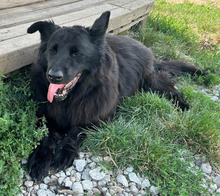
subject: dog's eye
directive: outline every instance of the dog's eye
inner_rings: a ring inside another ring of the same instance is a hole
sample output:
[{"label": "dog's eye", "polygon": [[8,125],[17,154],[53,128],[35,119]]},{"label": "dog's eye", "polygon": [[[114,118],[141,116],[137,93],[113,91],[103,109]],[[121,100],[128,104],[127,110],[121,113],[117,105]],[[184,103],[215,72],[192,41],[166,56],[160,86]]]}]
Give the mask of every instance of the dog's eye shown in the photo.
[{"label": "dog's eye", "polygon": [[70,56],[75,57],[81,55],[81,54],[76,46],[72,46],[70,49]]},{"label": "dog's eye", "polygon": [[53,47],[49,49],[50,53],[54,54],[58,54],[57,53],[58,46],[57,45],[53,46]]},{"label": "dog's eye", "polygon": [[57,53],[57,50],[55,49],[50,49],[50,53],[55,54]]},{"label": "dog's eye", "polygon": [[74,57],[76,56],[79,56],[81,54],[77,52],[75,52],[70,55]]}]

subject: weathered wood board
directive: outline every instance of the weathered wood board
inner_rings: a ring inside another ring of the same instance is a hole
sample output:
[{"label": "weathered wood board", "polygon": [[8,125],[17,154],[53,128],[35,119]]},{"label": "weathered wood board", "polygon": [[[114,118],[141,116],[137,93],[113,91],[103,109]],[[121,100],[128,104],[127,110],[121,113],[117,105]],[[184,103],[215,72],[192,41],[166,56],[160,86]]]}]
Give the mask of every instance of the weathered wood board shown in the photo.
[{"label": "weathered wood board", "polygon": [[[153,5],[152,0],[61,0],[22,0],[18,2],[26,2],[28,5],[21,6],[10,8],[0,10],[0,69],[4,75],[24,66],[33,63],[37,58],[40,39],[39,33],[31,34],[32,35],[26,33],[28,27],[33,23],[40,20],[54,20],[55,23],[61,26],[69,26],[76,25],[91,26],[96,18],[97,18],[105,11],[111,11],[110,21],[108,31],[114,33],[118,33],[127,29],[141,21],[145,20]],[[2,0],[6,2],[12,2],[12,0]],[[31,5],[27,2],[32,2]],[[38,2],[33,4],[34,1]]]}]

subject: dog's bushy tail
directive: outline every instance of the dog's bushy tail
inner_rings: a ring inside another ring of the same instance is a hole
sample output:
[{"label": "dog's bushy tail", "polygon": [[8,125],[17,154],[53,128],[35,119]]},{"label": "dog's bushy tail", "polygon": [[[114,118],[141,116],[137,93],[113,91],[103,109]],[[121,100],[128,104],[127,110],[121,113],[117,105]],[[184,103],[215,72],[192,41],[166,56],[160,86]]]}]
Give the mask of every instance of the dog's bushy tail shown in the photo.
[{"label": "dog's bushy tail", "polygon": [[155,66],[156,70],[159,71],[164,71],[168,72],[173,75],[183,75],[188,73],[192,75],[196,75],[198,76],[205,75],[205,71],[203,71],[192,65],[188,63],[181,61],[176,60],[173,60],[169,61],[156,61]]}]

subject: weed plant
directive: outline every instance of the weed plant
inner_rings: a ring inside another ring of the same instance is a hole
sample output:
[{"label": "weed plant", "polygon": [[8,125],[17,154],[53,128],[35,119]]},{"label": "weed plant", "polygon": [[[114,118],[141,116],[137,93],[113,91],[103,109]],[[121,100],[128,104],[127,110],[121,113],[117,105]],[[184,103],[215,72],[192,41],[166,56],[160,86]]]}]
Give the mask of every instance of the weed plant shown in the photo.
[{"label": "weed plant", "polygon": [[24,72],[16,76],[11,78],[6,81],[0,80],[0,147],[0,195],[5,196],[18,195],[19,191],[19,187],[18,186],[21,182],[21,178],[23,171],[21,167],[21,159],[28,156],[32,149],[42,137],[46,132],[46,127],[37,128],[36,125],[37,120],[36,113],[37,104],[33,102],[30,98],[31,95],[28,82],[29,80]]}]

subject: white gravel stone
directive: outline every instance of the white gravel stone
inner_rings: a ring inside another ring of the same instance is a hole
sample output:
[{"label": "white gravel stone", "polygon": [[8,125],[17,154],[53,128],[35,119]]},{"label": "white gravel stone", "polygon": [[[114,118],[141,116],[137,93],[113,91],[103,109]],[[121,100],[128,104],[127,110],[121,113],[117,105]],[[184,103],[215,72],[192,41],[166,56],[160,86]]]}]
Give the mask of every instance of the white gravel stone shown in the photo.
[{"label": "white gravel stone", "polygon": [[106,186],[107,182],[104,180],[102,180],[98,182],[98,186]]},{"label": "white gravel stone", "polygon": [[127,175],[132,172],[134,168],[133,167],[129,167],[124,170],[124,174]]},{"label": "white gravel stone", "polygon": [[21,162],[22,166],[23,164],[27,164],[27,159],[23,158],[22,158]]},{"label": "white gravel stone", "polygon": [[48,189],[46,192],[47,194],[47,196],[56,196],[56,194],[52,192],[52,191]]},{"label": "white gravel stone", "polygon": [[29,187],[32,187],[34,183],[33,181],[27,181],[23,184],[28,188]]},{"label": "white gravel stone", "polygon": [[93,188],[93,184],[91,180],[84,180],[83,182],[82,180],[82,185],[84,190],[89,191],[91,191]]},{"label": "white gravel stone", "polygon": [[40,196],[47,196],[47,191],[42,189],[40,189],[37,191],[37,195]]},{"label": "white gravel stone", "polygon": [[111,178],[110,174],[106,173],[105,177],[102,179],[105,180],[106,182],[110,182]]},{"label": "white gravel stone", "polygon": [[84,193],[82,185],[80,182],[74,182],[72,188],[73,191],[77,194],[83,194]]},{"label": "white gravel stone", "polygon": [[44,178],[43,181],[45,184],[51,183],[50,182],[51,180],[49,176],[48,176]]},{"label": "white gravel stone", "polygon": [[39,185],[34,185],[34,189],[37,190],[39,189]]},{"label": "white gravel stone", "polygon": [[138,192],[138,187],[137,189],[136,185],[132,185],[130,188],[131,192],[135,194],[135,196]]},{"label": "white gravel stone", "polygon": [[53,182],[57,181],[58,177],[54,175],[50,175],[52,176],[50,178],[51,182]]},{"label": "white gravel stone", "polygon": [[103,158],[104,162],[111,162],[112,161],[111,157],[107,156],[106,156]]},{"label": "white gravel stone", "polygon": [[86,166],[86,161],[83,159],[79,159],[81,160],[75,160],[76,169],[78,172],[82,172],[83,171],[85,166]]},{"label": "white gravel stone", "polygon": [[202,169],[204,173],[209,174],[211,174],[212,170],[212,168],[210,164],[208,163],[202,163],[201,168]]},{"label": "white gravel stone", "polygon": [[58,183],[61,185],[63,182],[65,178],[66,177],[59,177],[58,179]]},{"label": "white gravel stone", "polygon": [[64,181],[64,186],[70,188],[72,187],[73,183],[68,176]]},{"label": "white gravel stone", "polygon": [[86,168],[83,172],[82,175],[82,179],[85,180],[91,180],[91,178],[89,174],[90,169]]},{"label": "white gravel stone", "polygon": [[129,173],[129,176],[128,174],[130,181],[137,183],[139,185],[141,185],[141,181],[133,171],[132,173]]},{"label": "white gravel stone", "polygon": [[85,154],[82,152],[79,153],[79,158],[82,159],[85,157]]},{"label": "white gravel stone", "polygon": [[113,196],[111,194],[107,192],[105,196]]},{"label": "white gravel stone", "polygon": [[57,173],[56,176],[59,177],[66,177],[66,173],[65,175],[64,171],[61,171]]},{"label": "white gravel stone", "polygon": [[81,174],[77,172],[73,174],[75,175],[73,176],[77,182],[81,181]]},{"label": "white gravel stone", "polygon": [[202,163],[204,163],[206,161],[206,157],[201,155],[196,155],[194,156],[195,162],[195,164],[200,167]]},{"label": "white gravel stone", "polygon": [[216,184],[212,184],[211,183],[210,188],[212,191],[216,191],[217,189],[217,185]]},{"label": "white gravel stone", "polygon": [[92,189],[94,190],[92,190],[94,194],[96,194],[100,195],[101,193],[99,189],[95,188]]},{"label": "white gravel stone", "polygon": [[97,156],[94,156],[90,159],[94,162],[98,162],[96,163],[103,161],[103,158],[99,156],[95,157]]},{"label": "white gravel stone", "polygon": [[148,195],[146,194],[148,193],[143,190],[141,190],[140,193],[142,195]]},{"label": "white gravel stone", "polygon": [[92,162],[92,160],[91,159],[87,157],[86,159],[87,163],[88,164]]},{"label": "white gravel stone", "polygon": [[116,179],[118,183],[122,184],[123,186],[128,187],[128,182],[125,176],[123,175],[118,175]]},{"label": "white gravel stone", "polygon": [[220,187],[220,175],[217,175],[217,176],[213,178],[213,180],[216,184],[219,189]]},{"label": "white gravel stone", "polygon": [[111,195],[120,194],[122,193],[123,189],[118,186],[112,186],[109,188],[109,192]]},{"label": "white gravel stone", "polygon": [[52,192],[55,192],[57,188],[56,186],[51,186],[49,187]]},{"label": "white gravel stone", "polygon": [[76,178],[72,176],[73,177],[70,177],[71,182],[76,182]]},{"label": "white gravel stone", "polygon": [[28,182],[28,180],[31,181],[32,180],[31,176],[29,174],[25,174],[25,177]]},{"label": "white gravel stone", "polygon": [[93,185],[93,187],[97,187],[98,185],[96,181],[92,181]]},{"label": "white gravel stone", "polygon": [[90,168],[93,169],[96,167],[96,163],[95,162],[91,162],[89,165]]},{"label": "white gravel stone", "polygon": [[91,169],[89,173],[90,177],[94,180],[98,180],[97,181],[101,180],[105,177],[105,173],[100,171],[102,169],[100,168],[96,168],[92,170]]},{"label": "white gravel stone", "polygon": [[150,193],[151,191],[152,195],[157,195],[158,193],[158,187],[152,186],[150,188]]},{"label": "white gravel stone", "polygon": [[148,179],[144,179],[141,184],[141,189],[149,188],[151,185],[149,180]]},{"label": "white gravel stone", "polygon": [[48,186],[46,184],[42,183],[40,185],[40,189],[45,189],[46,190]]},{"label": "white gravel stone", "polygon": [[101,189],[103,193],[107,193],[108,192],[108,188],[104,187]]}]

